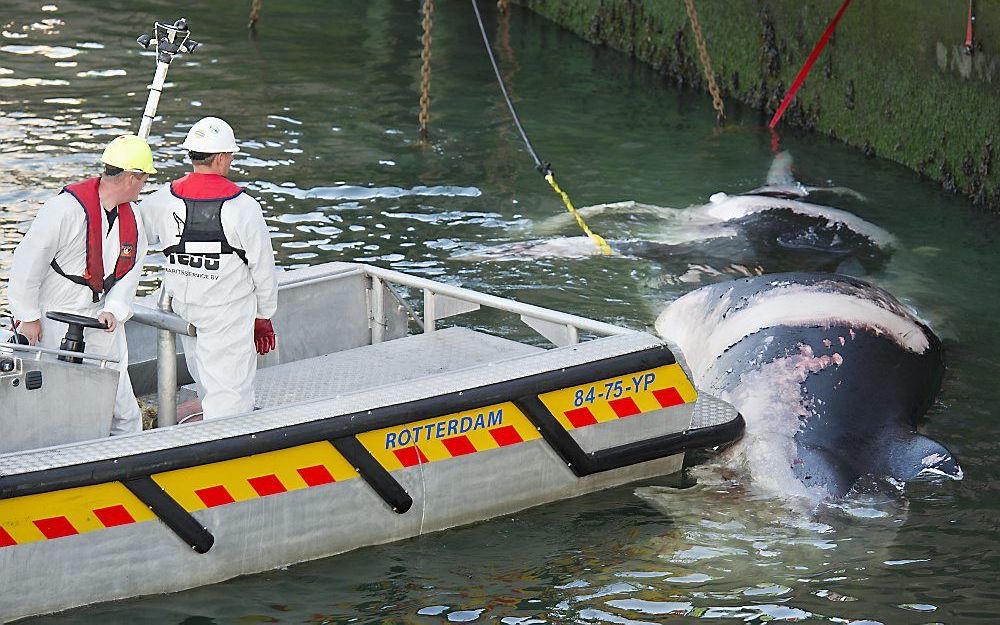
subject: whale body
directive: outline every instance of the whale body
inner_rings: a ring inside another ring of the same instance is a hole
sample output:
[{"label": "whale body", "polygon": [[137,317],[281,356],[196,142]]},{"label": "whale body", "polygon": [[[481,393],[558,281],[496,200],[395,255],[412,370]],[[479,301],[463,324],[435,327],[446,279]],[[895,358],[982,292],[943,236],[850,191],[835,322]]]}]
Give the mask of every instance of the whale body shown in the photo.
[{"label": "whale body", "polygon": [[[807,197],[827,195],[851,196],[863,201],[865,197],[848,188],[807,186],[794,179],[791,155],[786,151],[774,155],[765,185],[741,194],[714,193],[707,203],[686,208],[673,208],[628,201],[581,207],[577,212],[602,234],[616,256],[650,259],[660,264],[663,283],[692,283],[794,270],[860,273],[880,269],[888,260],[896,244],[894,235],[848,211],[806,201]],[[582,236],[560,236],[577,228],[575,216],[562,212],[533,225],[533,235],[545,237],[461,250],[454,257],[461,260],[518,261],[546,258],[583,258],[604,253],[593,240]]]},{"label": "whale body", "polygon": [[[873,271],[882,267],[888,260],[895,246],[895,238],[888,232],[847,211],[802,201],[798,196],[777,188],[764,188],[745,195],[714,194],[707,204],[681,209],[655,206],[630,201],[584,207],[578,210],[588,221],[606,216],[615,218],[612,225],[600,228],[615,255],[648,259],[660,263],[673,282],[696,282],[717,275],[748,275],[796,269],[816,271],[835,271],[844,267]],[[454,257],[466,260],[518,261],[541,258],[583,258],[603,254],[594,241],[584,236],[554,236],[549,238],[512,242],[460,252]],[[575,225],[568,213],[545,221],[535,227],[535,234],[554,233]],[[622,229],[625,236],[614,236]]]},{"label": "whale body", "polygon": [[698,388],[732,402],[748,422],[743,441],[728,452],[730,462],[749,472],[764,489],[818,500],[841,498],[866,475],[902,483],[927,475],[962,479],[962,470],[948,448],[916,431],[918,421],[932,404],[941,385],[944,368],[942,344],[935,334],[889,293],[862,280],[834,274],[797,272],[753,277],[702,287],[676,300],[655,320],[657,333],[680,346]]}]

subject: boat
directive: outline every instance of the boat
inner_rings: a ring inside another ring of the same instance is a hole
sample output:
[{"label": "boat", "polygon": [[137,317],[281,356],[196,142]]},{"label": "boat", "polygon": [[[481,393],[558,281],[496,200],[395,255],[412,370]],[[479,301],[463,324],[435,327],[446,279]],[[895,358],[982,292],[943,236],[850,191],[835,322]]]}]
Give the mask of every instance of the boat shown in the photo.
[{"label": "boat", "polygon": [[[729,445],[743,434],[743,419],[730,404],[695,389],[681,352],[657,336],[370,265],[334,262],[279,273],[278,349],[260,359],[256,385],[257,411],[227,418],[171,426],[162,411],[159,427],[128,436],[107,436],[118,376],[112,358],[88,351],[71,324],[62,351],[9,343],[0,345],[0,561],[0,622],[139,595],[174,592],[373,545],[414,537],[639,480],[680,472],[685,451]],[[142,299],[126,326],[130,347],[129,370],[137,395],[152,393],[159,387],[187,394],[189,378],[172,337],[197,331],[154,299]],[[161,394],[161,405],[172,406],[174,391]]]}]

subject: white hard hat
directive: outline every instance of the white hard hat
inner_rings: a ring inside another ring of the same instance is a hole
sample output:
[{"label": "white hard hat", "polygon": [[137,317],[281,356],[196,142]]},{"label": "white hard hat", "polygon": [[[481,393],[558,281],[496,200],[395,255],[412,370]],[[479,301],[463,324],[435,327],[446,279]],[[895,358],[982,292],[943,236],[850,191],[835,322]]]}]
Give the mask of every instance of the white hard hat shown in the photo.
[{"label": "white hard hat", "polygon": [[205,117],[194,124],[189,131],[184,142],[181,147],[189,151],[211,154],[220,153],[234,153],[238,151],[233,129],[229,124],[220,118],[212,117]]}]

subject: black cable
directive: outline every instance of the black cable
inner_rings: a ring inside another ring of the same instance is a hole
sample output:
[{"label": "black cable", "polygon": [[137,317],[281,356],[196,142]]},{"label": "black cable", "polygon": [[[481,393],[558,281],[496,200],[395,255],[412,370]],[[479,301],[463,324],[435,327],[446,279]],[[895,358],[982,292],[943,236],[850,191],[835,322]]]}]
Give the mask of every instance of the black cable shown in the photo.
[{"label": "black cable", "polygon": [[545,176],[551,172],[551,164],[543,162],[536,153],[520,121],[508,93],[486,32],[485,28],[476,0],[470,0],[473,7],[486,50],[494,71],[501,91],[511,115],[528,151],[535,163],[536,169]]}]

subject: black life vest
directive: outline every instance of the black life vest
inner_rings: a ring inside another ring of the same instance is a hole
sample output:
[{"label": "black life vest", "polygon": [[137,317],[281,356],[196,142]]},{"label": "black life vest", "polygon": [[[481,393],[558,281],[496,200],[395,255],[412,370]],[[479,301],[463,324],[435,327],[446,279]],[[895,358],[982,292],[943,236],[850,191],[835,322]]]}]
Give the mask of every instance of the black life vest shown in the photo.
[{"label": "black life vest", "polygon": [[174,245],[164,248],[163,253],[169,259],[176,254],[217,258],[224,254],[234,254],[247,264],[246,254],[244,250],[232,246],[226,238],[221,221],[221,211],[224,203],[237,197],[245,191],[221,175],[191,173],[171,183],[170,190],[173,195],[184,202],[186,209],[186,218],[183,222],[175,214],[180,230],[179,241]]},{"label": "black life vest", "polygon": [[54,258],[49,264],[55,272],[73,282],[92,289],[94,303],[99,302],[103,294],[105,294],[134,267],[137,248],[138,231],[134,213],[128,201],[117,206],[119,226],[119,255],[112,275],[104,276],[103,245],[105,234],[102,227],[102,208],[99,196],[100,177],[96,177],[64,187],[63,191],[68,193],[76,199],[84,210],[87,234],[86,239],[86,268],[82,276],[66,274]]}]

